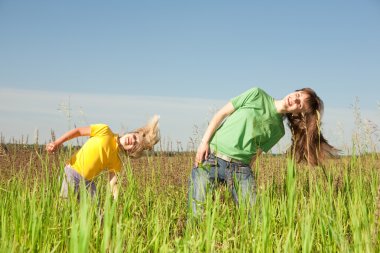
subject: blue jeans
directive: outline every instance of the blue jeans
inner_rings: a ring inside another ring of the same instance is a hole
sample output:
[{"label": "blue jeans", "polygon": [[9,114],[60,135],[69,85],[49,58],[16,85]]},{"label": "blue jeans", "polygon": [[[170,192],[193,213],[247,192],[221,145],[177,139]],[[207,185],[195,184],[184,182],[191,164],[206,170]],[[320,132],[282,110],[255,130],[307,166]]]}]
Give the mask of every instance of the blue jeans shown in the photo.
[{"label": "blue jeans", "polygon": [[192,169],[190,183],[188,201],[194,216],[198,216],[206,197],[208,187],[209,188],[214,188],[215,184],[220,182],[222,183],[226,183],[236,205],[245,204],[252,206],[255,200],[255,183],[253,174],[249,165],[241,162],[229,162],[210,154],[208,159],[204,161],[202,165]]}]

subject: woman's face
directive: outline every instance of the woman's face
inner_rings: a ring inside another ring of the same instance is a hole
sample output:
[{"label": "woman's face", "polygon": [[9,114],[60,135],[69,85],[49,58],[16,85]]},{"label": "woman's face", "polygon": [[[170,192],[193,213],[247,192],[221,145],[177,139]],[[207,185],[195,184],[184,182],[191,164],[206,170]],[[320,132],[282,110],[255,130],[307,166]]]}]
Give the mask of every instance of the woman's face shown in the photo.
[{"label": "woman's face", "polygon": [[120,138],[120,144],[123,146],[124,150],[128,151],[132,151],[135,147],[137,147],[140,142],[141,144],[142,138],[142,136],[138,133],[129,133]]},{"label": "woman's face", "polygon": [[286,113],[292,113],[296,114],[301,113],[306,111],[306,100],[309,96],[308,94],[302,91],[297,91],[292,93],[291,93],[288,95],[283,99],[286,111],[288,112]]}]

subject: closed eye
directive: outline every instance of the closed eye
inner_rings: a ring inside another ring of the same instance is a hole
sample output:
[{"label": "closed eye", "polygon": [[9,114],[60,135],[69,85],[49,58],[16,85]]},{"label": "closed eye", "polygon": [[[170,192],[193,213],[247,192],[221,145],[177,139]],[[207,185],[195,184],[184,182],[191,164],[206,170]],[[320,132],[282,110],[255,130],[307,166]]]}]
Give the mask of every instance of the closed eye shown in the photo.
[{"label": "closed eye", "polygon": [[297,93],[296,96],[298,98],[299,102],[299,109],[302,109],[303,105],[303,103],[301,99],[301,93]]}]

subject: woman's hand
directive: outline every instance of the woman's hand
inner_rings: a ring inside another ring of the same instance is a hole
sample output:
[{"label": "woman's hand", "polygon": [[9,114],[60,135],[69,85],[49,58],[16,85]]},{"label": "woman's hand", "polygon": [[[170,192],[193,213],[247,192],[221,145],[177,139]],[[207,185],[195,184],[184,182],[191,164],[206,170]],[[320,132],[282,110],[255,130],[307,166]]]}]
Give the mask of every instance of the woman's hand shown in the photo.
[{"label": "woman's hand", "polygon": [[46,146],[46,151],[49,153],[54,153],[57,149],[58,151],[59,146],[60,145],[58,145],[54,142],[50,142],[52,143],[48,143]]},{"label": "woman's hand", "polygon": [[214,116],[210,122],[203,137],[200,145],[199,145],[195,159],[195,166],[197,166],[201,163],[208,158],[209,153],[210,149],[209,147],[209,143],[216,130],[226,117],[227,117],[235,111],[235,109],[231,102],[229,102],[219,110]]},{"label": "woman's hand", "polygon": [[50,143],[46,145],[46,151],[50,153],[54,153],[61,145],[67,141],[80,136],[90,136],[91,132],[91,127],[89,126],[85,126],[87,127],[79,127],[71,130],[62,135],[62,136],[53,142]]},{"label": "woman's hand", "polygon": [[109,175],[109,180],[111,191],[115,200],[117,200],[119,194],[118,183],[117,177],[115,173],[114,172],[110,172]]},{"label": "woman's hand", "polygon": [[206,142],[201,142],[201,144],[199,145],[195,159],[195,166],[197,166],[203,162],[208,157],[210,148],[209,149],[209,144]]}]

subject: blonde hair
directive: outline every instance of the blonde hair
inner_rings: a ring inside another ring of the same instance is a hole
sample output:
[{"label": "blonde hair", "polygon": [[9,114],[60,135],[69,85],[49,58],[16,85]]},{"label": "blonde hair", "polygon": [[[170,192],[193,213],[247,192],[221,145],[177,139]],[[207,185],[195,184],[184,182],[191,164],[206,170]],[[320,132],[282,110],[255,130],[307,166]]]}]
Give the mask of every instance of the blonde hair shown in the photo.
[{"label": "blonde hair", "polygon": [[154,115],[147,124],[143,127],[139,128],[132,132],[136,133],[142,137],[140,142],[130,151],[128,153],[129,156],[133,158],[138,158],[142,156],[144,150],[151,150],[156,143],[160,140],[159,126],[158,121],[159,123],[159,117],[158,115]]}]

